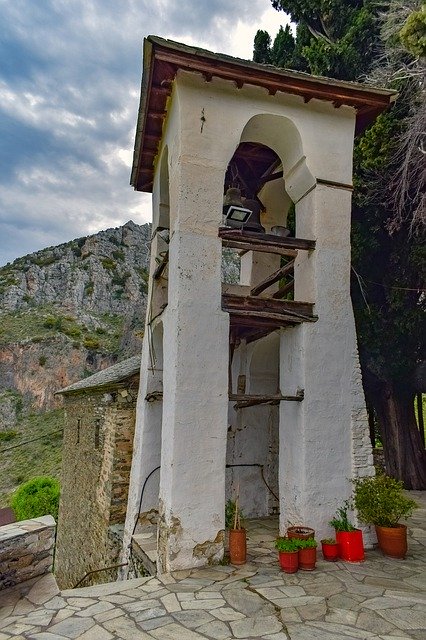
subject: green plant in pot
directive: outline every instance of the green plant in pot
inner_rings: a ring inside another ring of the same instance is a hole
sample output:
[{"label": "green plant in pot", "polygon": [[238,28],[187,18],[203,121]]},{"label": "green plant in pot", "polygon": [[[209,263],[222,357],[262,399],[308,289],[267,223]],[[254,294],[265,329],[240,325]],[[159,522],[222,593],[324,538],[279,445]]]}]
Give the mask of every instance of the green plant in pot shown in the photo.
[{"label": "green plant in pot", "polygon": [[348,512],[351,508],[350,500],[346,500],[341,507],[338,508],[334,517],[329,523],[335,530],[336,536],[336,540],[339,546],[339,555],[341,559],[350,562],[362,562],[364,559],[364,549],[362,531],[354,526],[349,519]]},{"label": "green plant in pot", "polygon": [[244,564],[246,561],[247,549],[247,541],[246,530],[242,525],[243,514],[239,506],[239,495],[237,494],[235,501],[229,499],[225,506],[225,525],[229,532],[229,556],[231,564],[240,565]]},{"label": "green plant in pot", "polygon": [[293,573],[297,572],[299,565],[299,539],[283,537],[279,537],[275,542],[275,546],[278,550],[280,567],[286,573]]},{"label": "green plant in pot", "polygon": [[403,483],[382,473],[376,474],[378,475],[354,479],[353,501],[361,521],[375,526],[379,547],[384,555],[404,559],[407,552],[407,526],[400,523],[400,519],[409,517],[418,506],[415,501],[405,496],[403,492]]},{"label": "green plant in pot", "polygon": [[298,542],[299,553],[298,551],[299,568],[306,571],[310,571],[314,570],[316,565],[317,549],[317,541],[311,537],[306,539],[299,539]]}]

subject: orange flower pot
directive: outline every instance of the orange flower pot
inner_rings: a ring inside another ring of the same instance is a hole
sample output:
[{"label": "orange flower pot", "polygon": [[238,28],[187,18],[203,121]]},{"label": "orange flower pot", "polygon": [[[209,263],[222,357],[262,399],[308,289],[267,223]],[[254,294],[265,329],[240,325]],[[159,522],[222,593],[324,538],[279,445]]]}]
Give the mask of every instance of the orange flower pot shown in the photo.
[{"label": "orange flower pot", "polygon": [[311,571],[315,569],[316,563],[316,554],[317,550],[314,546],[314,548],[307,548],[299,549],[298,553],[299,555],[298,559],[299,563],[299,569],[307,571]]},{"label": "orange flower pot", "polygon": [[246,535],[246,531],[243,527],[242,529],[229,529],[229,551],[230,563],[236,565],[241,565],[246,563],[247,551]]},{"label": "orange flower pot", "polygon": [[402,524],[398,524],[393,527],[385,527],[375,526],[379,547],[384,555],[395,558],[404,559],[407,552],[407,527]]}]

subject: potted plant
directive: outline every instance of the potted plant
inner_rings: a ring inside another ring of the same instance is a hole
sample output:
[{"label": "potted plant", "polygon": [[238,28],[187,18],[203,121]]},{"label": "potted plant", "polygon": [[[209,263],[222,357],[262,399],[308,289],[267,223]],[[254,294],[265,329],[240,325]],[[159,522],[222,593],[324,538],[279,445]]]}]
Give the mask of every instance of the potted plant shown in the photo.
[{"label": "potted plant", "polygon": [[338,507],[335,517],[328,523],[335,529],[336,535],[336,540],[339,546],[339,555],[341,559],[350,562],[362,562],[364,559],[364,549],[362,531],[356,528],[348,519],[348,512],[351,507],[350,503],[347,499],[339,509]]},{"label": "potted plant", "polygon": [[334,538],[327,538],[321,540],[323,558],[327,561],[331,561],[336,562],[339,558],[339,546],[337,542]]},{"label": "potted plant", "polygon": [[416,502],[403,494],[403,482],[381,473],[374,476],[359,478],[353,480],[354,489],[353,496],[354,503],[361,521],[375,526],[379,547],[384,555],[396,558],[405,558],[407,550],[407,527],[399,522],[400,518],[408,518],[418,506]]},{"label": "potted plant", "polygon": [[236,501],[228,500],[225,509],[225,522],[226,526],[229,531],[229,552],[230,564],[239,565],[245,564],[247,553],[247,543],[246,530],[241,523],[243,516],[242,512],[239,507],[239,497],[237,494]]},{"label": "potted plant", "polygon": [[313,539],[315,534],[315,530],[309,527],[301,525],[294,525],[296,526],[291,526],[287,528],[287,538],[308,539]]},{"label": "potted plant", "polygon": [[301,570],[310,571],[314,570],[316,565],[317,541],[311,537],[306,539],[299,539],[297,542],[299,551],[298,552],[298,557],[299,567]]},{"label": "potted plant", "polygon": [[298,571],[299,563],[298,555],[299,551],[298,540],[293,538],[281,537],[275,541],[275,546],[278,550],[280,567],[286,573],[294,573]]}]

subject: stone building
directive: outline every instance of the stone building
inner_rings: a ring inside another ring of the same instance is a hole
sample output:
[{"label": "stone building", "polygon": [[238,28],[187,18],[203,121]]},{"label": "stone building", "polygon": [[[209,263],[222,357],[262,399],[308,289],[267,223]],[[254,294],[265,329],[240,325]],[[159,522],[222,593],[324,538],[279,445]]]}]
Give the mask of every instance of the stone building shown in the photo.
[{"label": "stone building", "polygon": [[[218,562],[223,554],[225,501],[239,486],[241,506],[249,516],[264,516],[279,509],[281,533],[290,522],[314,526],[319,537],[331,533],[327,522],[350,492],[349,477],[373,473],[350,292],[350,233],[353,138],[393,101],[395,93],[353,83],[321,78],[232,58],[150,36],[144,43],[144,66],[131,183],[136,190],[152,192],[153,210],[150,277],[135,438],[123,556],[125,560],[139,519],[154,509],[158,511],[158,570],[162,572]],[[241,263],[239,284],[220,282],[223,249],[234,251]],[[295,216],[295,232],[289,236],[289,213]]]},{"label": "stone building", "polygon": [[[88,572],[110,566],[117,563],[126,511],[133,444],[137,394],[139,382],[140,356],[135,356],[97,373],[60,391],[64,398],[65,416],[60,506],[59,510],[55,564],[55,575],[62,589],[72,587]],[[93,581],[102,582],[113,578],[118,571],[113,570],[96,574]]]}]

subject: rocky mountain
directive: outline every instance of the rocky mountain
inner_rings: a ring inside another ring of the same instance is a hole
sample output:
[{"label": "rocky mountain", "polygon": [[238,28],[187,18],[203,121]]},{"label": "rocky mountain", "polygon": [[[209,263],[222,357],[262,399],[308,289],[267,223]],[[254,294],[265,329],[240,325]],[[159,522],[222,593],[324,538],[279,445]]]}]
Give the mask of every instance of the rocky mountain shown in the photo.
[{"label": "rocky mountain", "polygon": [[[47,459],[40,472],[58,474],[60,456],[49,439],[27,447],[19,445],[28,439],[60,430],[62,424],[61,399],[54,395],[56,391],[99,370],[140,351],[146,305],[150,233],[150,224],[141,226],[129,221],[125,225],[30,254],[0,268],[0,455],[5,473],[0,481],[0,507],[5,501],[5,495],[19,483],[33,475],[34,453],[40,443],[39,457]],[[60,448],[60,435],[55,445]]]}]

